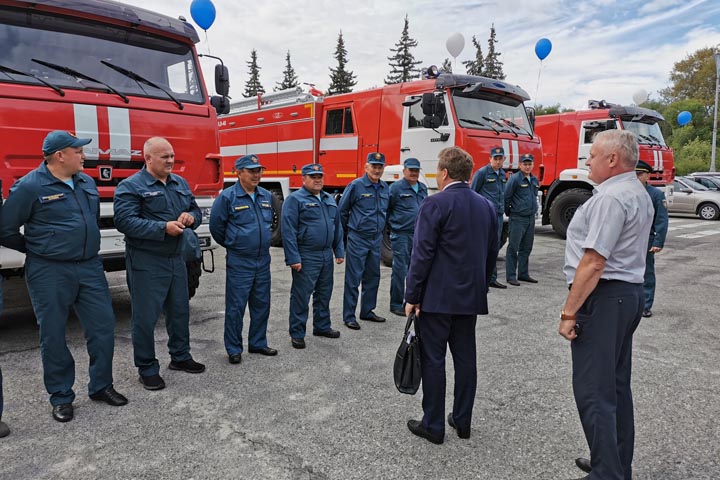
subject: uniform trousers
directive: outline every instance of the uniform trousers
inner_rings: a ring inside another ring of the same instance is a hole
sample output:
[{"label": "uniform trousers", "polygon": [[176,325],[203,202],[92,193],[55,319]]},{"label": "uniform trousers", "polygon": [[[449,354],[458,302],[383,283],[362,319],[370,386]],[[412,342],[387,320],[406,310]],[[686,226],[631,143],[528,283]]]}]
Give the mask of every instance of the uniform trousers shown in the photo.
[{"label": "uniform trousers", "polygon": [[391,233],[390,238],[392,250],[392,267],[390,297],[390,310],[403,310],[404,306],[405,281],[409,265],[412,249],[413,233]]},{"label": "uniform trousers", "polygon": [[655,291],[656,285],[655,264],[654,260],[655,254],[648,252],[646,255],[646,264],[643,287],[644,293],[644,310],[651,310],[654,302]]},{"label": "uniform trousers", "polygon": [[[498,221],[498,249],[500,249],[502,245],[502,239],[503,227],[504,217],[502,212],[497,215]],[[497,263],[494,264],[490,280],[491,283],[497,281]]]},{"label": "uniform trousers", "polygon": [[346,266],[344,284],[343,311],[343,321],[347,324],[356,320],[355,312],[358,301],[358,288],[362,281],[362,288],[360,314],[360,318],[367,318],[376,306],[378,289],[380,281],[380,252],[382,240],[382,234],[375,237],[366,237],[350,230],[347,237],[346,256]]},{"label": "uniform trousers", "polygon": [[131,296],[132,308],[131,318],[135,365],[138,369],[141,376],[151,376],[159,373],[159,365],[155,351],[154,331],[160,315],[164,313],[168,339],[167,345],[172,361],[179,362],[191,359],[189,337],[189,299],[187,269],[184,261],[180,255],[161,255],[127,246],[126,255],[127,281]]},{"label": "uniform trousers", "polygon": [[529,276],[529,258],[534,242],[534,235],[535,215],[527,216],[511,215],[509,221],[508,244],[506,255],[506,280],[517,280],[517,278],[525,278]]},{"label": "uniform trousers", "polygon": [[309,302],[311,294],[313,298],[313,332],[324,332],[331,329],[331,323],[329,307],[333,286],[333,251],[329,248],[318,251],[305,251],[300,247],[300,254],[302,267],[300,271],[292,270],[292,283],[290,295],[289,316],[289,332],[292,339],[301,339],[305,337],[306,327],[309,311]]},{"label": "uniform trousers", "polygon": [[640,320],[644,302],[642,285],[618,281],[601,281],[577,313],[577,322],[581,327],[581,333],[571,344],[573,367],[573,390],[582,425],[591,454],[592,472],[588,478],[595,480],[628,480],[632,478],[631,466],[634,446],[634,420],[631,380],[632,337]]},{"label": "uniform trousers", "polygon": [[66,341],[66,327],[71,308],[75,313],[84,331],[89,359],[89,375],[88,394],[94,394],[113,384],[112,367],[114,344],[115,319],[108,286],[100,256],[84,261],[59,262],[28,256],[25,263],[26,283],[39,328],[44,384],[50,396],[50,403],[55,406],[74,402],[75,394],[72,388],[75,380],[75,363]]}]

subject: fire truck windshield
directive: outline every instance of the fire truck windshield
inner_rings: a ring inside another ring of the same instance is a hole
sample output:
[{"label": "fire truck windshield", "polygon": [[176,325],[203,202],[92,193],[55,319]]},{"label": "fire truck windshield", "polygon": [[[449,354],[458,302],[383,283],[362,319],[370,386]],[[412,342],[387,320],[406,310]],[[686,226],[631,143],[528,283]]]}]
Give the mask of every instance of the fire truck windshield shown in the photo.
[{"label": "fire truck windshield", "polygon": [[639,143],[642,144],[656,145],[665,147],[666,145],[660,127],[657,123],[646,123],[630,121],[623,121],[623,126],[625,129],[634,133],[638,136]]},{"label": "fire truck windshield", "polygon": [[454,106],[460,126],[467,128],[508,131],[514,134],[532,135],[532,130],[523,103],[510,98],[483,92],[467,94],[458,89],[453,91],[453,100]]},{"label": "fire truck windshield", "polygon": [[[106,90],[110,87],[121,94],[193,103],[204,103],[204,98],[191,45],[160,36],[88,20],[35,12],[8,9],[0,11],[0,64],[6,68],[0,70],[0,83],[35,84],[47,88],[48,84],[61,89],[93,89]],[[145,82],[123,73],[122,69],[133,72]],[[85,74],[81,80],[70,74],[70,70]],[[118,69],[110,68],[102,60],[122,68]],[[49,62],[67,69],[50,68]]]}]

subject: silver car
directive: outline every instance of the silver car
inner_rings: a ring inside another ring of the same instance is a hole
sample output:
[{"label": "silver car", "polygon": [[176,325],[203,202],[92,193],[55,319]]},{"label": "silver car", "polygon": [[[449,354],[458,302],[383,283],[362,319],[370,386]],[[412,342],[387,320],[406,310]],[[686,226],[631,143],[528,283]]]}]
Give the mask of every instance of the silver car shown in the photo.
[{"label": "silver car", "polygon": [[668,208],[669,213],[694,214],[705,220],[717,220],[720,216],[720,192],[716,191],[712,191],[703,185],[686,177],[677,177],[674,182],[674,188],[673,203]]}]

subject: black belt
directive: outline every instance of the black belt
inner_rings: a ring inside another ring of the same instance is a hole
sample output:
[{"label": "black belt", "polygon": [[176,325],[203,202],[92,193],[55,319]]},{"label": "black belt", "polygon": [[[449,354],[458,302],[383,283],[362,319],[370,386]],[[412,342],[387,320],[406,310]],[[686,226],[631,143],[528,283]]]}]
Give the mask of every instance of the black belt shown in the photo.
[{"label": "black belt", "polygon": [[[600,278],[598,282],[598,285],[608,283],[615,282],[630,283],[622,280]],[[572,283],[568,284],[568,290],[571,290],[572,286]]]}]

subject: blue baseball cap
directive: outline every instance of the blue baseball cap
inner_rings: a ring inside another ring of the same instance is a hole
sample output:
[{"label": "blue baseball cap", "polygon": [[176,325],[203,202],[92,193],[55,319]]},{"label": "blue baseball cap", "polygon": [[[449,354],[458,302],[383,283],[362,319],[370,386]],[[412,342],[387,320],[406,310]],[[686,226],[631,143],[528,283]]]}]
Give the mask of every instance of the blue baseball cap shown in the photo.
[{"label": "blue baseball cap", "polygon": [[416,158],[408,158],[403,162],[404,168],[413,169],[420,169],[421,167],[419,160]]},{"label": "blue baseball cap", "polygon": [[520,161],[524,163],[527,162],[534,162],[534,158],[533,155],[528,153],[529,154],[523,154],[521,157]]},{"label": "blue baseball cap", "polygon": [[505,156],[504,149],[501,147],[495,147],[491,149],[490,154],[491,157],[500,156]]},{"label": "blue baseball cap", "polygon": [[368,154],[366,163],[373,164],[385,165],[385,158],[384,154],[377,152],[373,153]]},{"label": "blue baseball cap", "polygon": [[322,165],[318,164],[308,164],[302,167],[302,174],[303,176],[308,175],[324,175],[323,169]]},{"label": "blue baseball cap", "polygon": [[50,132],[44,139],[42,147],[42,151],[45,156],[50,155],[56,152],[64,149],[70,147],[78,148],[91,143],[92,139],[85,139],[76,137],[75,135],[69,132],[61,130],[56,130]]},{"label": "blue baseball cap", "polygon": [[235,170],[238,171],[242,169],[249,169],[264,168],[259,162],[258,156],[254,155],[246,155],[239,158],[235,161]]}]

